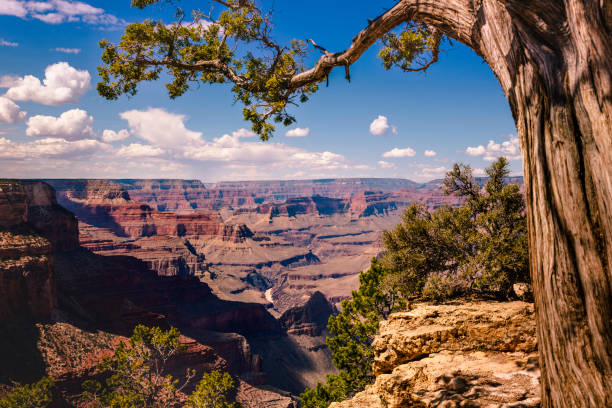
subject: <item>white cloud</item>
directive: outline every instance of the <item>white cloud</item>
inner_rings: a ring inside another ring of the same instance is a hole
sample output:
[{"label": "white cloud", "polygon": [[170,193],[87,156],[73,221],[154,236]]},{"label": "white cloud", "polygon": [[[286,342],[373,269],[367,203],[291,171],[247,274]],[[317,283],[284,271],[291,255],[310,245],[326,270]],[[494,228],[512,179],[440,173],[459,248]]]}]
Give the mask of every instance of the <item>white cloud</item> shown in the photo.
[{"label": "white cloud", "polygon": [[482,145],[474,147],[466,147],[465,153],[471,156],[482,156],[483,159],[487,161],[494,161],[499,157],[503,156],[510,160],[521,160],[521,155],[518,137],[509,134],[509,140],[505,141],[500,144],[490,140],[486,147]]},{"label": "white cloud", "polygon": [[140,157],[156,157],[160,156],[164,154],[164,150],[160,148],[149,145],[145,145],[137,143],[133,143],[127,146],[123,146],[117,151],[117,155],[121,157],[131,158]]},{"label": "white cloud", "polygon": [[249,130],[244,128],[241,128],[237,130],[232,132],[232,135],[239,138],[246,138],[255,137],[256,135],[255,133]]},{"label": "white cloud", "polygon": [[385,158],[397,158],[412,157],[416,154],[415,150],[409,147],[407,147],[402,149],[398,148],[394,148],[391,150],[384,153],[383,153],[382,157]]},{"label": "white cloud", "polygon": [[20,122],[24,120],[26,116],[26,112],[20,111],[20,107],[12,101],[10,99],[0,96],[0,123],[8,123],[10,124]]},{"label": "white cloud", "polygon": [[95,153],[108,150],[111,146],[92,139],[73,141],[69,141],[59,138],[47,138],[25,143],[18,143],[6,138],[0,137],[0,158],[7,159],[16,159],[54,157],[74,158],[86,156],[90,156]]},{"label": "white cloud", "polygon": [[202,133],[189,130],[184,125],[185,115],[171,113],[159,108],[149,108],[145,111],[133,110],[127,111],[120,114],[121,118],[127,121],[131,132],[134,136],[147,141],[154,145],[166,148],[174,148],[178,149],[188,147],[202,142]]},{"label": "white cloud", "polygon": [[432,157],[437,155],[437,153],[433,150],[425,150],[424,155],[427,157]]},{"label": "white cloud", "polygon": [[448,171],[447,167],[441,166],[430,166],[422,164],[414,164],[413,167],[417,167],[419,170],[414,173],[410,176],[417,180],[429,180],[443,177]]},{"label": "white cloud", "polygon": [[26,135],[34,137],[62,138],[70,141],[74,141],[86,139],[94,139],[96,135],[92,128],[93,122],[93,117],[88,115],[86,111],[79,109],[73,109],[62,113],[59,117],[39,115],[30,117],[27,123]]},{"label": "white cloud", "polygon": [[484,169],[478,168],[471,169],[474,176],[484,176],[486,173]]},{"label": "white cloud", "polygon": [[116,28],[125,25],[125,21],[105,12],[104,10],[79,1],[59,0],[37,1],[11,0],[0,0],[0,15],[10,15],[22,18],[33,18],[51,24],[58,24],[66,22],[80,22],[88,24],[104,26],[106,28]]},{"label": "white cloud", "polygon": [[117,132],[107,129],[103,131],[103,132],[101,140],[104,142],[109,143],[123,140],[128,139],[130,135],[128,130],[127,129],[123,129]]},{"label": "white cloud", "polygon": [[18,47],[19,45],[18,43],[14,42],[8,41],[2,38],[0,38],[0,46],[11,47]]},{"label": "white cloud", "polygon": [[0,3],[0,15],[9,15],[13,16],[22,17],[22,18],[26,16],[28,12],[24,5],[25,2],[14,0],[2,0]]},{"label": "white cloud", "polygon": [[[372,121],[369,128],[371,134],[378,136],[384,136],[387,132],[390,127],[388,122],[388,118],[380,114],[377,118]],[[396,133],[396,129],[394,129],[393,132]]]},{"label": "white cloud", "polygon": [[45,78],[42,83],[39,79],[31,75],[27,75],[23,77],[5,76],[0,79],[0,86],[9,88],[5,96],[13,100],[26,101],[30,100],[36,102],[46,105],[58,106],[63,104],[72,103],[77,103],[79,98],[85,94],[90,87],[91,76],[87,70],[77,70],[65,62],[60,62],[49,66],[45,70]]},{"label": "white cloud", "polygon": [[486,150],[484,146],[480,145],[476,147],[467,147],[466,152],[468,155],[473,156],[480,156],[484,154],[485,154]]},{"label": "white cloud", "polygon": [[82,50],[79,48],[71,48],[57,47],[51,50],[53,51],[70,54],[79,54]]},{"label": "white cloud", "polygon": [[310,129],[308,128],[300,128],[299,127],[292,129],[288,130],[285,134],[286,137],[291,137],[296,138],[305,137],[309,135]]},{"label": "white cloud", "polygon": [[380,160],[382,161],[378,161],[379,168],[380,167],[384,169],[391,169],[396,167],[397,166],[393,163],[388,162],[384,161]]}]

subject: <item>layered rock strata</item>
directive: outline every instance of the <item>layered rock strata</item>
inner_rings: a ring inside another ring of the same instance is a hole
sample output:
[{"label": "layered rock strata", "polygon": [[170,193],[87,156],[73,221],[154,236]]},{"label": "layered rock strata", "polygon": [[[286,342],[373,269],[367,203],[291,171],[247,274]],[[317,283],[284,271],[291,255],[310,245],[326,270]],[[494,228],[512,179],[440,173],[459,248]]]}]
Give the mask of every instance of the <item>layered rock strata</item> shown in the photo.
[{"label": "layered rock strata", "polygon": [[470,407],[504,408],[519,407],[538,407],[540,403],[539,394],[539,371],[537,360],[533,304],[522,302],[499,303],[482,301],[440,305],[417,304],[408,312],[394,314],[380,326],[380,331],[373,344],[375,351],[375,361],[373,367],[376,377],[375,382],[349,400],[332,404],[329,408]]},{"label": "layered rock strata", "polygon": [[59,206],[55,198],[55,191],[44,182],[4,180],[0,182],[0,321],[12,318],[20,318],[27,317],[39,319],[48,318],[56,302],[56,289],[54,273],[54,260],[56,252],[73,250],[78,247],[78,231],[76,218],[69,212]]}]

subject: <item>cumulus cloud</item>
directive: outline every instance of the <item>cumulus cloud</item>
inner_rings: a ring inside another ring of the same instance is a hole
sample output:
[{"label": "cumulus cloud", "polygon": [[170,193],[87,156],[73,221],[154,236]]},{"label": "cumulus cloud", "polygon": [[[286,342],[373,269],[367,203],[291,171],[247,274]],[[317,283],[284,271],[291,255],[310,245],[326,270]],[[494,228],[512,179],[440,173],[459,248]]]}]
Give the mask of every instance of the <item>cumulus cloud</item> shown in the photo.
[{"label": "cumulus cloud", "polygon": [[415,150],[409,147],[407,147],[402,149],[398,148],[394,148],[391,150],[384,153],[383,153],[382,157],[385,158],[397,158],[412,157],[416,154]]},{"label": "cumulus cloud", "polygon": [[73,141],[96,138],[96,135],[92,127],[93,123],[93,117],[88,115],[86,111],[79,109],[73,109],[62,113],[59,117],[40,115],[34,116],[28,119],[27,124],[26,135],[34,137],[61,138],[69,141]]},{"label": "cumulus cloud", "polygon": [[249,130],[244,128],[241,128],[237,130],[232,132],[232,135],[239,138],[246,138],[255,137],[256,135],[255,133]]},{"label": "cumulus cloud", "polygon": [[58,24],[66,22],[79,22],[88,24],[104,26],[106,28],[114,28],[122,26],[126,24],[124,20],[107,13],[102,9],[80,1],[60,0],[36,1],[12,0],[2,0],[0,3],[0,15],[10,15],[22,18],[33,18],[51,24]]},{"label": "cumulus cloud", "polygon": [[184,151],[184,156],[194,160],[233,163],[241,166],[254,164],[274,167],[295,168],[301,167],[326,169],[330,170],[337,169],[345,169],[349,167],[346,158],[342,155],[327,151],[323,152],[313,152],[280,143],[244,142],[239,136],[226,134],[209,142],[202,141],[200,145]]},{"label": "cumulus cloud", "polygon": [[382,161],[378,161],[379,168],[380,167],[384,169],[391,169],[396,167],[397,166],[393,163],[387,162],[388,161],[384,161],[380,160]]},{"label": "cumulus cloud", "polygon": [[0,123],[10,124],[20,122],[24,120],[26,116],[26,112],[20,111],[20,107],[12,101],[10,99],[0,96]]},{"label": "cumulus cloud", "polygon": [[120,117],[127,121],[131,135],[148,142],[148,146],[144,144],[121,150],[121,155],[134,157],[138,154],[149,154],[176,160],[191,160],[195,162],[211,162],[222,163],[233,168],[245,169],[249,166],[264,166],[271,168],[295,169],[300,168],[326,170],[337,170],[358,169],[343,156],[329,151],[314,152],[280,143],[247,141],[257,135],[249,130],[243,128],[208,141],[204,139],[202,133],[190,130],[185,125],[186,116],[180,114],[172,113],[159,108],[149,108],[145,110],[133,110],[121,113]]},{"label": "cumulus cloud", "polygon": [[296,138],[305,137],[309,135],[310,129],[308,128],[300,128],[299,127],[292,129],[288,130],[285,134],[286,137],[291,137]]},{"label": "cumulus cloud", "polygon": [[93,139],[70,141],[59,138],[47,138],[25,143],[19,143],[3,137],[0,137],[0,158],[7,159],[42,158],[46,157],[57,158],[68,158],[73,159],[86,156],[90,156],[98,152],[110,150],[110,146]]},{"label": "cumulus cloud", "polygon": [[0,46],[11,47],[18,47],[19,44],[15,42],[8,41],[2,38],[0,38]]},{"label": "cumulus cloud", "polygon": [[483,159],[487,161],[495,161],[498,157],[503,156],[510,160],[521,160],[521,155],[518,137],[509,134],[509,140],[505,141],[501,143],[497,143],[492,140],[490,140],[486,147],[482,145],[474,147],[466,147],[465,153],[471,156],[482,156]]},{"label": "cumulus cloud", "polygon": [[427,157],[432,157],[437,155],[437,153],[433,150],[425,150],[424,155]]},{"label": "cumulus cloud", "polygon": [[189,130],[184,125],[185,115],[171,113],[159,108],[149,108],[143,111],[132,110],[121,113],[120,117],[128,122],[131,134],[154,145],[167,148],[182,148],[196,145],[202,142],[202,133]]},{"label": "cumulus cloud", "polygon": [[130,135],[128,130],[127,129],[123,129],[117,132],[116,132],[112,130],[107,129],[103,131],[102,138],[101,138],[103,142],[109,143],[123,140],[128,139]]},{"label": "cumulus cloud", "polygon": [[[384,136],[391,127],[388,122],[388,118],[380,114],[377,118],[372,121],[369,128],[371,134],[378,136]],[[396,133],[396,131],[393,132]]]},{"label": "cumulus cloud", "polygon": [[0,79],[0,86],[9,88],[4,96],[14,100],[25,101],[32,101],[46,105],[58,106],[63,104],[72,103],[77,103],[79,98],[85,94],[90,87],[91,76],[87,70],[78,70],[69,65],[67,62],[61,62],[48,66],[45,70],[45,78],[42,82],[37,78],[31,75],[27,75],[23,77],[5,76]]},{"label": "cumulus cloud", "polygon": [[472,147],[467,147],[466,152],[468,155],[473,156],[480,156],[485,154],[486,150],[484,146],[482,145],[478,145],[480,146]]},{"label": "cumulus cloud", "polygon": [[70,54],[79,54],[82,50],[79,48],[71,48],[57,47],[51,50],[53,51]]},{"label": "cumulus cloud", "polygon": [[419,170],[412,173],[411,177],[418,180],[429,180],[443,177],[448,171],[448,168],[441,166],[431,166],[424,164],[415,164],[411,167],[415,167]]},{"label": "cumulus cloud", "polygon": [[149,145],[145,145],[137,143],[133,143],[127,146],[123,146],[116,152],[119,157],[133,158],[138,157],[156,157],[160,156],[164,154],[164,150],[160,148]]},{"label": "cumulus cloud", "polygon": [[29,13],[25,7],[24,2],[16,0],[4,0],[0,2],[0,15],[9,15],[19,17],[24,17]]}]

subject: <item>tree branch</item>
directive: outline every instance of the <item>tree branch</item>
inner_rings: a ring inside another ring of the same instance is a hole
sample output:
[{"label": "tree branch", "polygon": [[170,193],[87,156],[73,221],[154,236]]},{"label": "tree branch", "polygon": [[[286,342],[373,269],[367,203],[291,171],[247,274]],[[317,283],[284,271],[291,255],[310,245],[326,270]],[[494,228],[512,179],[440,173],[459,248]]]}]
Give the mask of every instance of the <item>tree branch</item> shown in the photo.
[{"label": "tree branch", "polygon": [[403,0],[374,20],[354,38],[350,47],[343,52],[327,53],[322,56],[313,68],[293,76],[290,82],[290,88],[296,89],[325,79],[334,67],[351,65],[371,46],[386,33],[403,23],[409,21],[418,21],[437,27],[441,33],[456,39],[469,46],[473,46],[471,39],[471,29],[476,19],[474,11],[468,0]]}]

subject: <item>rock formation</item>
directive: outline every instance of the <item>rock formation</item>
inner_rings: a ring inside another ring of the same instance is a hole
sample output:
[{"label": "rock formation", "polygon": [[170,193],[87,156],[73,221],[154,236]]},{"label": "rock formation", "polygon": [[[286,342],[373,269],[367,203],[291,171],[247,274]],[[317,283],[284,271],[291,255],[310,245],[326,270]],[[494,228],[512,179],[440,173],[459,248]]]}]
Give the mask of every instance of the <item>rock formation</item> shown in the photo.
[{"label": "rock formation", "polygon": [[373,368],[376,378],[375,382],[349,400],[332,404],[329,408],[470,407],[508,408],[513,407],[539,407],[539,370],[537,362],[533,303],[518,302],[481,302],[458,302],[446,305],[415,304],[409,312],[396,313],[390,316],[389,320],[381,323],[379,334],[374,341],[375,357]]},{"label": "rock formation", "polygon": [[338,312],[334,305],[330,303],[322,293],[317,291],[310,298],[304,305],[295,307],[285,311],[279,319],[281,324],[287,331],[290,334],[314,336],[319,336],[326,327],[330,316]]},{"label": "rock formation", "polygon": [[56,252],[72,250],[78,247],[78,231],[76,217],[58,205],[55,198],[55,191],[48,185],[42,182],[16,181],[2,180],[0,186],[0,321],[18,317],[26,317],[42,319],[49,317],[56,302],[56,289],[54,273],[54,261]]}]

